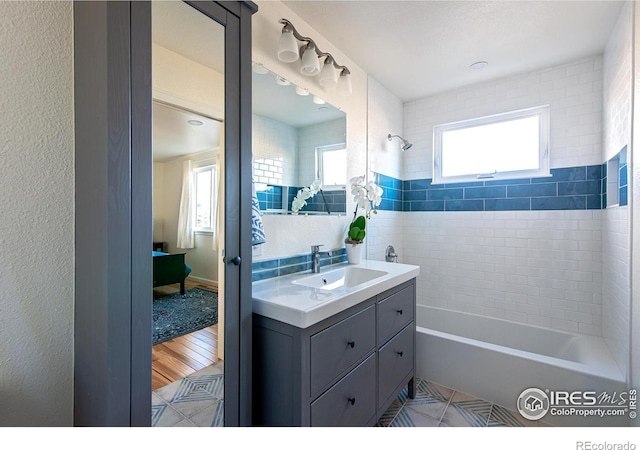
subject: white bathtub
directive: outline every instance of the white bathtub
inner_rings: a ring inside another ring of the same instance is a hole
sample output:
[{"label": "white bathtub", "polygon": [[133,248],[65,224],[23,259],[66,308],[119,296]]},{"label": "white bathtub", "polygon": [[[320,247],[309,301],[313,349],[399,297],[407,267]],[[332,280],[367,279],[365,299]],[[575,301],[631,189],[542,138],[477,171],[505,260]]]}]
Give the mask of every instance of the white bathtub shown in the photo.
[{"label": "white bathtub", "polygon": [[[533,387],[555,391],[591,391],[613,393],[620,393],[626,390],[625,380],[602,338],[579,335],[492,318],[438,308],[418,305],[416,309],[417,336],[416,341],[416,376],[514,410],[519,396],[525,389]],[[548,413],[542,420],[556,426],[624,426],[628,424],[627,416],[602,418],[598,417],[554,416]]]}]

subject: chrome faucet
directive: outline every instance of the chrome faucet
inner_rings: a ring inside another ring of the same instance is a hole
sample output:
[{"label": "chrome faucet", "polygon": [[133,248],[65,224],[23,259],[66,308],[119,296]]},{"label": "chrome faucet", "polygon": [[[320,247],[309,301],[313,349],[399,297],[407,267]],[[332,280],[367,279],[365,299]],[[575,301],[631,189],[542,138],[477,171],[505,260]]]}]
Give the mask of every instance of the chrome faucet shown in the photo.
[{"label": "chrome faucet", "polygon": [[324,245],[311,245],[311,253],[312,265],[311,269],[312,273],[320,273],[320,256],[323,255],[332,256],[332,251],[324,252],[320,252],[320,247]]}]

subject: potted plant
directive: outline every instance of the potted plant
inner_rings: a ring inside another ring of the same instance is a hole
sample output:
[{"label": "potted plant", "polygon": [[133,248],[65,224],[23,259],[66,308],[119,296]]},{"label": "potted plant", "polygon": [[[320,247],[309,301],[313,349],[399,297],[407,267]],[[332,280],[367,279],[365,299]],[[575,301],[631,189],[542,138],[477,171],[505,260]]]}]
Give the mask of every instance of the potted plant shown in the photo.
[{"label": "potted plant", "polygon": [[[350,182],[352,195],[356,204],[353,218],[350,224],[345,242],[346,245],[347,257],[349,264],[359,264],[362,256],[362,246],[366,233],[366,225],[372,213],[377,215],[377,208],[380,204],[382,199],[383,190],[373,182],[364,183],[364,176],[351,178]],[[362,210],[362,214],[357,214]]]}]

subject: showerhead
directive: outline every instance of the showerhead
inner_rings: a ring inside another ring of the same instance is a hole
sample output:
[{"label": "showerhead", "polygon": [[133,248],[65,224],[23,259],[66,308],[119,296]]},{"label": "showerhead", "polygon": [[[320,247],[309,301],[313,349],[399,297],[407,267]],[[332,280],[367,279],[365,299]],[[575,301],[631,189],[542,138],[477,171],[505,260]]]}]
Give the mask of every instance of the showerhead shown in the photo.
[{"label": "showerhead", "polygon": [[393,137],[398,137],[401,141],[401,147],[402,151],[405,151],[411,148],[413,144],[407,140],[398,135],[394,135],[388,134],[388,140],[391,141]]}]

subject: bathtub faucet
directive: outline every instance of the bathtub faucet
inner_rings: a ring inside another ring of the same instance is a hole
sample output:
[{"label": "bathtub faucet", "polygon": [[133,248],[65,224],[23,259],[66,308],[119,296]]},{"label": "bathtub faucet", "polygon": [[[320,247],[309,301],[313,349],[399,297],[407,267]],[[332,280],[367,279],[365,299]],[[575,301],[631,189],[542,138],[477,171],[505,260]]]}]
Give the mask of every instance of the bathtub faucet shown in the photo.
[{"label": "bathtub faucet", "polygon": [[395,251],[394,247],[391,245],[389,245],[386,250],[385,254],[385,258],[386,262],[398,262],[398,256]]}]

